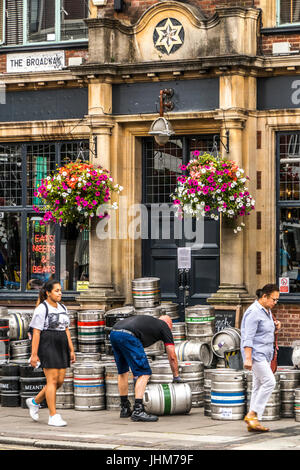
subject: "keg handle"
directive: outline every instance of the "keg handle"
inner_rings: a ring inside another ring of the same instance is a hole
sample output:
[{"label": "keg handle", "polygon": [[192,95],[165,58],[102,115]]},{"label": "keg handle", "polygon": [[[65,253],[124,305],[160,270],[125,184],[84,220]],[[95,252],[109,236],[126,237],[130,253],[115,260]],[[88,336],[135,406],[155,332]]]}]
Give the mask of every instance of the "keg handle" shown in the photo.
[{"label": "keg handle", "polygon": [[148,403],[149,402],[149,398],[148,393],[146,390],[144,394],[144,399],[145,403]]}]

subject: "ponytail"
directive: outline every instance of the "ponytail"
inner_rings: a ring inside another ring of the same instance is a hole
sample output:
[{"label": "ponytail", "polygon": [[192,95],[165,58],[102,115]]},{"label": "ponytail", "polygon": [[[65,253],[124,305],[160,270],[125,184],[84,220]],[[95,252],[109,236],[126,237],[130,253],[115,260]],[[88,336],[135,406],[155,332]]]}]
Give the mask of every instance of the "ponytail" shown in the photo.
[{"label": "ponytail", "polygon": [[274,291],[278,292],[280,291],[277,285],[275,284],[266,284],[265,286],[260,289],[257,289],[256,294],[256,295],[258,298],[259,299],[263,297],[263,295],[265,295],[270,296]]},{"label": "ponytail", "polygon": [[49,280],[44,283],[39,292],[39,296],[36,305],[36,307],[47,299],[47,292],[51,292],[53,289],[55,284],[60,284],[60,281],[53,279],[54,280]]}]

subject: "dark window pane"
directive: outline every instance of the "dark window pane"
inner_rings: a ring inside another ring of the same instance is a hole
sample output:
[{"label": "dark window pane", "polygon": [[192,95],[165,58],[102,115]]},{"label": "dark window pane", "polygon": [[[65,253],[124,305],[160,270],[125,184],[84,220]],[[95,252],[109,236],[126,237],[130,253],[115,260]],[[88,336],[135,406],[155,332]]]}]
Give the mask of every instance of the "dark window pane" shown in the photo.
[{"label": "dark window pane", "polygon": [[56,235],[55,234],[55,225],[53,224],[46,226],[40,226],[41,217],[33,216],[27,217],[27,290],[35,289],[50,278],[55,279],[56,278],[55,257],[56,253],[55,244]]},{"label": "dark window pane", "polygon": [[290,284],[290,292],[300,292],[300,208],[282,208],[280,211],[280,265],[279,277],[288,277]]},{"label": "dark window pane", "polygon": [[82,39],[87,38],[88,33],[88,29],[83,19],[88,17],[88,2],[85,0],[62,0],[61,21],[61,40],[69,40]]},{"label": "dark window pane", "polygon": [[30,144],[26,146],[27,154],[27,201],[27,205],[36,205],[41,204],[41,200],[34,196],[34,193],[39,185],[41,184],[41,180],[48,176],[51,172],[55,170],[56,154],[55,148],[55,144]]},{"label": "dark window pane", "polygon": [[298,0],[280,0],[280,24],[282,24],[300,22],[300,1]]},{"label": "dark window pane", "polygon": [[28,42],[35,42],[52,41],[59,38],[55,38],[55,6],[56,0],[28,0],[27,25],[28,23]]},{"label": "dark window pane", "polygon": [[0,206],[18,206],[22,204],[22,163],[21,146],[17,145],[0,145]]},{"label": "dark window pane", "polygon": [[299,200],[300,198],[299,186],[300,166],[300,134],[281,134],[279,140],[280,173],[280,200],[284,201],[291,200]]},{"label": "dark window pane", "polygon": [[21,218],[19,213],[6,213],[0,212],[0,289],[10,289],[19,290],[21,286]]}]

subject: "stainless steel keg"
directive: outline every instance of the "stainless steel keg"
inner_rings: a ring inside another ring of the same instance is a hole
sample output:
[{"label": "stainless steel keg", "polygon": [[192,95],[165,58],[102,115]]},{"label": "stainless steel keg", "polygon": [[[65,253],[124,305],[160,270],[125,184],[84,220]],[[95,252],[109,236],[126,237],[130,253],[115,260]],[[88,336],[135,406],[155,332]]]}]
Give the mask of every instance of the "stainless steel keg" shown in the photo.
[{"label": "stainless steel keg", "polygon": [[211,375],[211,418],[217,420],[239,420],[243,419],[245,415],[246,395],[243,371],[237,371],[230,369],[216,369]]},{"label": "stainless steel keg", "polygon": [[173,325],[172,332],[175,345],[176,344],[182,342],[186,340],[186,327],[185,322],[174,322]]},{"label": "stainless steel keg", "polygon": [[300,422],[300,388],[299,388],[295,389],[294,407],[295,409],[295,420],[296,422]]},{"label": "stainless steel keg", "polygon": [[101,345],[105,340],[104,327],[105,329],[104,310],[85,310],[83,311],[79,311],[77,315],[78,337],[78,347],[80,352],[93,353],[100,352]]},{"label": "stainless steel keg", "polygon": [[204,367],[203,363],[196,361],[187,361],[185,362],[179,362],[179,375],[183,382],[188,384],[190,386],[192,395],[192,408],[201,407],[204,405]]},{"label": "stainless steel keg", "polygon": [[207,368],[211,365],[213,358],[213,353],[209,344],[198,341],[192,340],[190,341],[186,341],[179,343],[175,345],[175,350],[177,357],[179,361],[199,361],[203,363]]},{"label": "stainless steel keg", "polygon": [[160,305],[153,307],[135,308],[135,315],[148,315],[158,318],[162,315],[162,310]]},{"label": "stainless steel keg", "polygon": [[214,353],[219,357],[224,358],[224,351],[229,350],[236,350],[240,348],[241,337],[240,334],[240,330],[236,328],[226,328],[216,333],[215,333],[211,341],[211,346]]},{"label": "stainless steel keg", "polygon": [[73,409],[74,407],[74,387],[73,368],[66,368],[66,372],[64,381],[62,386],[58,389],[57,388],[56,397],[56,408],[59,409]]},{"label": "stainless steel keg", "polygon": [[83,362],[81,363],[74,363],[72,367],[74,376],[74,406],[75,410],[84,411],[93,411],[105,409],[105,391],[104,370],[104,366],[96,362]]},{"label": "stainless steel keg", "polygon": [[281,367],[278,366],[277,373],[280,377],[280,402],[281,406],[280,411],[281,416],[286,418],[295,417],[294,399],[295,395],[295,389],[300,386],[300,370]]},{"label": "stainless steel keg", "polygon": [[187,307],[185,310],[186,336],[186,340],[198,340],[202,342],[210,342],[215,332],[215,310],[213,306],[194,305],[196,306]]},{"label": "stainless steel keg", "polygon": [[161,292],[160,291],[160,278],[154,277],[144,277],[132,280],[132,294],[134,307],[137,308],[155,307],[155,306],[159,305]]},{"label": "stainless steel keg", "polygon": [[191,410],[192,404],[192,394],[190,386],[186,383],[182,383],[172,384],[174,383],[163,384],[149,383],[146,388],[143,399],[146,412],[156,415],[166,415],[187,414]]},{"label": "stainless steel keg", "polygon": [[[275,373],[274,377],[275,377],[276,384],[274,389],[266,405],[261,421],[272,421],[280,419],[280,374]],[[251,371],[247,371],[245,374],[247,385],[247,409],[249,412],[252,393],[252,386],[253,376]]]},{"label": "stainless steel keg", "polygon": [[[120,410],[120,396],[118,386],[118,373],[117,366],[113,364],[104,364],[105,370],[106,399],[106,409],[112,411]],[[128,381],[128,397],[129,401],[134,402],[134,389],[133,376],[131,372],[129,372]]]},{"label": "stainless steel keg", "polygon": [[161,307],[162,315],[169,315],[172,320],[173,324],[174,324],[180,321],[179,304],[177,303],[164,301],[161,303]]}]

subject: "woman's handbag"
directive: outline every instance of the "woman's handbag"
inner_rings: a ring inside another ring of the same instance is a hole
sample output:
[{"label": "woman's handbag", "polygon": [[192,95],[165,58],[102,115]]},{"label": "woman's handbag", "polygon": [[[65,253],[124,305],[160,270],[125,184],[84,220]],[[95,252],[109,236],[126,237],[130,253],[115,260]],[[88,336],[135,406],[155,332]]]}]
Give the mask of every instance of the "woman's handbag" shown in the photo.
[{"label": "woman's handbag", "polygon": [[[278,364],[277,365],[278,347],[278,331],[276,331],[276,325],[275,325],[274,342],[274,353],[273,358],[271,361],[271,369],[274,374],[276,372]],[[274,323],[275,324],[276,317],[275,317],[273,313],[272,312],[272,316]]]}]

